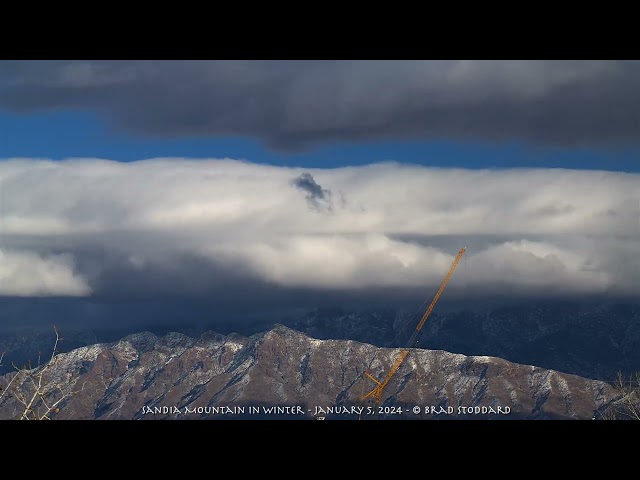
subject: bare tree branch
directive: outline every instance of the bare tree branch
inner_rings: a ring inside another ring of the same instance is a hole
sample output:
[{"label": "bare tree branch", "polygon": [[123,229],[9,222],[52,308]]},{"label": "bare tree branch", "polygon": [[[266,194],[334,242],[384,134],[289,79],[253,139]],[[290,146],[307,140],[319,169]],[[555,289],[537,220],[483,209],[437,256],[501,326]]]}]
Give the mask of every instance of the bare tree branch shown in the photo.
[{"label": "bare tree branch", "polygon": [[613,386],[618,392],[620,396],[619,400],[612,404],[604,413],[602,418],[611,420],[620,419],[627,419],[640,420],[640,370],[634,376],[630,376],[628,379],[619,371]]},{"label": "bare tree branch", "polygon": [[[41,366],[41,355],[39,351],[37,367],[33,368],[30,361],[26,366],[18,367],[12,363],[17,372],[11,379],[5,389],[0,392],[0,401],[11,392],[14,397],[23,407],[17,417],[21,420],[52,420],[51,414],[59,413],[61,403],[84,389],[85,384],[78,390],[73,390],[72,386],[68,389],[64,389],[59,385],[53,384],[50,374],[58,359],[58,343],[62,340],[57,329],[54,324],[55,341],[50,359],[45,364]],[[4,356],[3,352],[0,356],[0,363]]]}]

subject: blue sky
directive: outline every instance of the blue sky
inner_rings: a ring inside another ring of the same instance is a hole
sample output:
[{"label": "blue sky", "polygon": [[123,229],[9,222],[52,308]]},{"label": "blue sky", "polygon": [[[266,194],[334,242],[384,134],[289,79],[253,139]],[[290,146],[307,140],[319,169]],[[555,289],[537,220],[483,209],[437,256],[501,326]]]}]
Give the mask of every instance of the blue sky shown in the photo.
[{"label": "blue sky", "polygon": [[335,141],[302,151],[288,152],[269,148],[257,138],[234,136],[208,136],[201,138],[167,138],[147,137],[117,130],[111,127],[96,113],[67,109],[45,112],[19,113],[0,111],[0,158],[48,158],[56,160],[75,157],[94,157],[126,162],[158,157],[221,158],[227,157],[280,166],[321,167],[325,168],[393,161],[439,167],[488,168],[517,168],[521,167],[587,169],[633,172],[640,172],[639,151],[633,148],[609,147],[576,148],[564,147],[534,146],[518,140],[498,142],[459,140],[397,140]]},{"label": "blue sky", "polygon": [[393,161],[441,167],[500,168],[517,167],[591,169],[638,172],[640,145],[640,61],[392,61],[161,61],[51,61],[0,61],[0,158],[19,157],[53,158],[90,157],[129,161],[158,157],[233,158],[281,166],[332,167]]},{"label": "blue sky", "polygon": [[[640,62],[612,61],[95,61],[0,61],[0,159],[21,158],[25,161],[0,164],[0,294],[93,296],[210,295],[213,289],[228,288],[223,298],[243,298],[248,284],[265,298],[300,298],[300,290],[354,292],[362,289],[422,288],[436,283],[460,247],[469,247],[465,295],[504,292],[532,295],[534,291],[637,295],[639,265],[634,261],[640,225]],[[38,159],[65,160],[73,158],[85,161],[48,163]],[[227,158],[244,162],[206,160]]]}]

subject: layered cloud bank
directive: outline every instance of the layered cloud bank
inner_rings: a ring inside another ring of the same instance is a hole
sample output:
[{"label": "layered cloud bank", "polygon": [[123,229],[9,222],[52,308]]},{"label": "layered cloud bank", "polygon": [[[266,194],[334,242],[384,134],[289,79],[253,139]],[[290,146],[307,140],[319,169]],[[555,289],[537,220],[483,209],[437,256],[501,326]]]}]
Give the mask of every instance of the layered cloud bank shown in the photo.
[{"label": "layered cloud bank", "polygon": [[640,61],[234,61],[3,61],[0,65],[0,108],[18,112],[39,111],[48,109],[80,108],[97,112],[122,131],[162,137],[229,135],[252,136],[281,149],[295,149],[330,141],[391,138],[514,139],[539,144],[572,146],[577,145],[636,144],[640,141]]},{"label": "layered cloud bank", "polygon": [[275,167],[230,160],[153,159],[128,164],[96,159],[57,161],[21,159],[0,162],[0,294],[15,296],[118,294],[134,297],[172,293],[208,296],[217,290],[233,290],[238,298],[257,285],[282,291],[294,289],[357,291],[431,287],[439,283],[460,247],[469,248],[451,286],[469,294],[513,293],[588,294],[640,294],[640,174],[552,169],[487,170],[435,169],[391,163],[335,169],[302,169]]}]

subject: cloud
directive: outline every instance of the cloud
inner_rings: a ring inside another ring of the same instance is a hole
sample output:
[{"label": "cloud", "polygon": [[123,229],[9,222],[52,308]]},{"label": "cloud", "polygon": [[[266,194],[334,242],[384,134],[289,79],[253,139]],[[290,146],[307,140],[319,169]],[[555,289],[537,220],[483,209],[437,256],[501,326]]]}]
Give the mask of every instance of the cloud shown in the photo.
[{"label": "cloud", "polygon": [[[335,169],[304,169],[276,167],[231,160],[159,159],[128,163],[91,159],[78,159],[59,162],[23,159],[0,162],[0,295],[85,295],[151,299],[171,296],[216,299],[232,308],[258,302],[292,303],[328,292],[334,294],[383,295],[407,291],[426,292],[440,283],[460,247],[468,248],[449,288],[450,295],[640,295],[640,174],[552,169],[482,170],[436,169],[390,163]],[[301,199],[301,189],[315,201],[326,197],[329,191],[342,192],[345,201],[333,206],[332,215],[320,215]]]},{"label": "cloud", "polygon": [[73,260],[67,255],[57,255],[42,257],[31,252],[14,252],[0,250],[0,294],[12,296],[85,296],[90,294],[91,290],[84,280],[73,272]]},{"label": "cloud", "polygon": [[315,180],[312,175],[306,172],[295,178],[292,183],[301,190],[307,192],[306,199],[311,209],[320,210],[331,212],[333,208],[332,201],[332,194],[330,190],[323,189]]},{"label": "cloud", "polygon": [[176,136],[242,135],[256,137],[275,147],[285,149],[305,148],[323,142],[389,138],[510,140],[515,139],[543,145],[637,145],[640,138],[640,61],[344,61],[7,61],[0,64],[0,107],[18,112],[57,108],[80,108],[100,111],[116,128],[141,135]]}]

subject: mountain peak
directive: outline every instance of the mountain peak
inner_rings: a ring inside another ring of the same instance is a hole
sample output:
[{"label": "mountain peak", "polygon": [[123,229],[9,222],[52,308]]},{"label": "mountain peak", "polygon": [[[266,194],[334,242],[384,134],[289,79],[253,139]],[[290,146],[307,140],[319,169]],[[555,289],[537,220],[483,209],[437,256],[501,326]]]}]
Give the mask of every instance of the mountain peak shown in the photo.
[{"label": "mountain peak", "polygon": [[[96,345],[62,354],[46,377],[63,391],[82,390],[62,402],[56,418],[91,419],[211,418],[259,418],[258,414],[248,408],[257,406],[263,418],[282,418],[261,407],[299,406],[296,416],[313,419],[316,408],[328,408],[329,418],[353,415],[351,408],[361,405],[360,396],[375,387],[374,382],[363,375],[364,371],[381,381],[398,357],[399,349],[378,347],[348,340],[317,340],[283,325],[277,325],[268,331],[247,339],[208,333],[196,339],[174,333],[159,337],[149,332],[130,335],[115,343]],[[467,356],[439,350],[411,349],[408,356],[384,389],[382,405],[399,409],[391,418],[432,418],[439,415],[453,418],[589,418],[616,395],[606,383],[549,370],[514,363],[488,356]],[[0,418],[9,418],[18,406],[15,396],[5,395],[0,402]],[[8,385],[10,374],[0,378],[0,387]],[[22,381],[16,388],[29,389],[29,383]],[[419,406],[419,414],[412,413]]]}]

